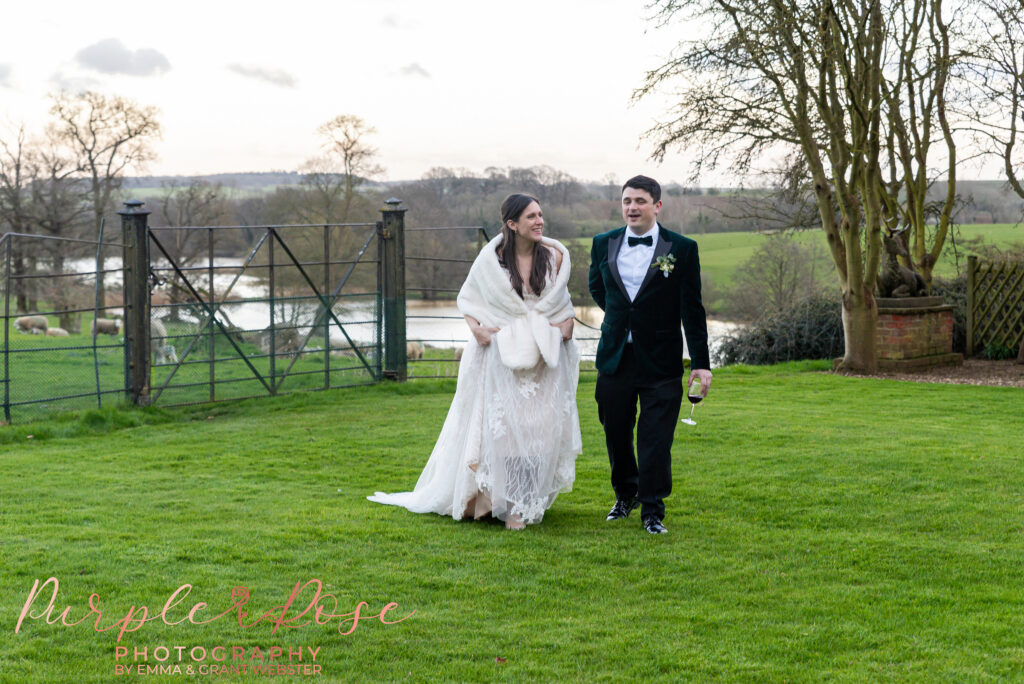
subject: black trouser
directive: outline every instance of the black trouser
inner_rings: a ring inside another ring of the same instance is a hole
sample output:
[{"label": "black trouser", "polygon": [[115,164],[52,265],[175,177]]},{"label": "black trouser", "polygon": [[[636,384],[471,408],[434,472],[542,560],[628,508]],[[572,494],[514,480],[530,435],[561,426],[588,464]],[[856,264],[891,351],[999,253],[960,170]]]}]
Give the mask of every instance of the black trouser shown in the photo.
[{"label": "black trouser", "polygon": [[[633,344],[627,344],[617,371],[613,374],[599,374],[596,387],[599,418],[604,428],[611,469],[611,482],[617,499],[627,501],[637,496],[642,505],[641,516],[654,515],[661,519],[665,516],[664,500],[671,492],[671,448],[682,399],[682,378],[650,381],[637,376]],[[636,453],[634,458],[633,434],[634,424],[637,432]],[[640,408],[639,422],[637,416],[638,399]]]}]

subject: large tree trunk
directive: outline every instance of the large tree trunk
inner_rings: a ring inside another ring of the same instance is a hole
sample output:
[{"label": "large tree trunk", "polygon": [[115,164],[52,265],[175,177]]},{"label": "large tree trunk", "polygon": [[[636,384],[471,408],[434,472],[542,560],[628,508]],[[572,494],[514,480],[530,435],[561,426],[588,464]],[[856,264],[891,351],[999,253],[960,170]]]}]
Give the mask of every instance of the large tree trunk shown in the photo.
[{"label": "large tree trunk", "polygon": [[[25,312],[34,312],[38,310],[38,293],[37,279],[26,279],[24,288],[26,293],[26,303]],[[37,270],[37,261],[35,257],[30,254],[26,254],[25,259],[25,274],[35,274]]]},{"label": "large tree trunk", "polygon": [[[14,276],[22,276],[13,281],[13,289],[16,294],[16,310],[23,313],[28,313],[28,300],[26,282],[25,276],[26,272],[25,258],[22,252],[22,248],[15,243],[12,250],[12,268]],[[10,276],[8,286],[10,287]]]},{"label": "large tree trunk", "polygon": [[[68,312],[67,310],[76,307],[72,293],[73,289],[66,284],[66,279],[59,277],[55,279],[58,283],[53,289],[52,304],[58,312],[58,326],[71,333],[79,333],[81,329],[80,312]],[[59,254],[55,257],[53,268],[55,275],[62,276],[65,272],[65,261],[64,256]]]},{"label": "large tree trunk", "polygon": [[878,365],[876,334],[878,315],[874,297],[870,294],[857,300],[848,294],[843,297],[842,315],[845,343],[845,353],[838,370],[859,373],[873,373],[877,371]]}]

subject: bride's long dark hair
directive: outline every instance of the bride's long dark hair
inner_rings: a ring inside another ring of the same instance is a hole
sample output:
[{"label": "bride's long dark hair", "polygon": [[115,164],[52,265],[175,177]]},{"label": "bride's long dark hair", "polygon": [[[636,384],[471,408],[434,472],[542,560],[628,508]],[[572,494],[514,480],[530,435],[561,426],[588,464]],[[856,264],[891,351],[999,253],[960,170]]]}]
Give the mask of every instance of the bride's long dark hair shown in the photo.
[{"label": "bride's long dark hair", "polygon": [[[509,221],[518,222],[522,214],[531,203],[538,202],[534,197],[519,193],[514,193],[505,198],[501,206],[503,240],[497,247],[499,263],[509,272],[512,287],[522,299],[524,279],[519,272],[516,257],[516,232],[509,227]],[[532,269],[529,275],[529,284],[533,293],[539,295],[544,288],[546,276],[549,268],[549,251],[538,242],[534,244]]]}]

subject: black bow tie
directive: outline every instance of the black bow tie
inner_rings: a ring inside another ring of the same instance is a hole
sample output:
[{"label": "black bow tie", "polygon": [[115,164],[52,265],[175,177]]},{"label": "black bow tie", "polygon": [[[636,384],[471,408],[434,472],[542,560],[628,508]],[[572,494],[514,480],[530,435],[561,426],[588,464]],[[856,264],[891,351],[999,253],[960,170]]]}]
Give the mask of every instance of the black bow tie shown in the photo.
[{"label": "black bow tie", "polygon": [[653,246],[653,237],[649,235],[642,237],[628,237],[628,244],[630,247],[635,246],[639,244],[643,244],[649,246]]}]

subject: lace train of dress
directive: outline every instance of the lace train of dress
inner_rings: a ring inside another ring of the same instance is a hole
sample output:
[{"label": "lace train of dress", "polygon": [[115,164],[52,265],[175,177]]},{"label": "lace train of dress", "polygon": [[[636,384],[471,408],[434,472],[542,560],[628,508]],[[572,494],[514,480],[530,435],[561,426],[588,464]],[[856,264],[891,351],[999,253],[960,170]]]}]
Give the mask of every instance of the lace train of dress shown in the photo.
[{"label": "lace train of dress", "polygon": [[570,491],[575,477],[575,460],[582,448],[576,400],[579,356],[574,340],[562,342],[556,367],[548,366],[543,359],[534,368],[514,371],[503,364],[495,343],[482,347],[470,339],[461,362],[456,392],[446,419],[429,460],[412,492],[389,494],[378,492],[367,499],[379,503],[401,506],[418,513],[432,512],[457,518],[480,517],[479,500],[490,501],[491,515],[507,522],[508,517],[530,524],[539,523],[559,492]]}]

